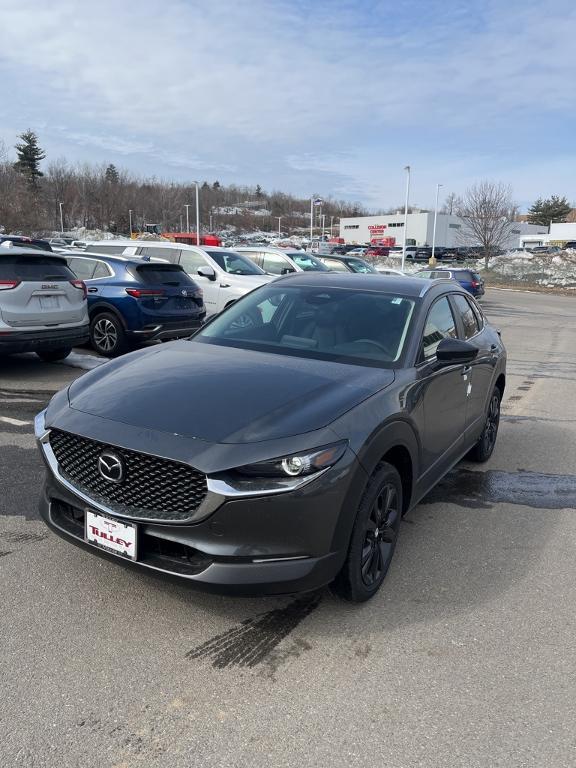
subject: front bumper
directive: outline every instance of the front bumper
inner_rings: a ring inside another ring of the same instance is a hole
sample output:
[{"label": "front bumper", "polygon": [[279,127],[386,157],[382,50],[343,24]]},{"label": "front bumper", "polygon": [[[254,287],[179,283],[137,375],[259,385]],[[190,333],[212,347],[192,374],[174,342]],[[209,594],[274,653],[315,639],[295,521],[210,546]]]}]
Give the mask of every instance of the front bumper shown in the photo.
[{"label": "front bumper", "polygon": [[89,325],[84,325],[79,327],[62,329],[55,328],[34,331],[12,330],[1,329],[0,334],[0,353],[18,353],[32,351],[45,351],[83,345],[89,341]]},{"label": "front bumper", "polygon": [[[200,521],[184,525],[138,522],[138,560],[132,561],[84,541],[84,518],[86,509],[97,509],[76,493],[47,464],[47,475],[40,501],[40,512],[47,525],[61,537],[93,553],[124,565],[214,591],[241,594],[284,594],[317,589],[331,582],[343,564],[359,496],[365,482],[365,475],[352,451],[348,451],[339,463],[309,484],[295,491],[272,496],[234,499],[222,496],[209,515]],[[114,513],[105,512],[113,519]]]}]

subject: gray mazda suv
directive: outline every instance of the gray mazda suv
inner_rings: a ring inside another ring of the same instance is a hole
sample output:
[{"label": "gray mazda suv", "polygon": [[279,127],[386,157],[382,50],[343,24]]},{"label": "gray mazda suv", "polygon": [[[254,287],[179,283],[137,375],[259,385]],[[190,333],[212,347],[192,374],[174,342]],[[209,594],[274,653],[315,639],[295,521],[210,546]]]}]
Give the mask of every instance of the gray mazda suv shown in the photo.
[{"label": "gray mazda suv", "polygon": [[[313,272],[281,278],[248,294],[204,326],[192,338],[132,353],[87,373],[56,396],[36,420],[36,435],[48,471],[39,506],[44,520],[58,535],[92,552],[138,568],[220,590],[277,594],[315,589],[331,583],[340,595],[354,601],[367,600],[380,588],[393,556],[403,514],[417,503],[463,456],[485,462],[494,450],[504,389],[506,354],[499,334],[487,321],[477,302],[455,283],[411,278]],[[248,325],[237,322],[248,313],[255,321]]]}]

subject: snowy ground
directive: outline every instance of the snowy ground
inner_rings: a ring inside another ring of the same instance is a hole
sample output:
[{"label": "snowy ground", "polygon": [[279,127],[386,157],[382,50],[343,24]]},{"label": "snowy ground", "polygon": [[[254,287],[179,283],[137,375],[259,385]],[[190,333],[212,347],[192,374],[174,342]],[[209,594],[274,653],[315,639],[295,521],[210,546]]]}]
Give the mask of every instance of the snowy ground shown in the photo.
[{"label": "snowy ground", "polygon": [[[519,281],[538,286],[547,287],[559,287],[569,289],[576,289],[576,250],[568,250],[552,256],[533,254],[527,251],[512,251],[490,260],[486,275],[488,279],[492,275],[513,282]],[[478,269],[483,271],[483,262],[478,262]]]}]

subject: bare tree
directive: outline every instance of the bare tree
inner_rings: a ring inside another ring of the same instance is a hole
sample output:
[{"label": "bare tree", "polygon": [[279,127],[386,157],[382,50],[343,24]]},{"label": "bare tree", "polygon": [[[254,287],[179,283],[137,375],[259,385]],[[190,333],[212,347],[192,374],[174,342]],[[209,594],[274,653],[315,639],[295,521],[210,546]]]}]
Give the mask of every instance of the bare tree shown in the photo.
[{"label": "bare tree", "polygon": [[504,184],[488,181],[483,181],[468,188],[455,209],[455,214],[461,219],[463,226],[460,233],[461,240],[468,245],[481,245],[486,267],[491,256],[509,240],[512,222],[517,209],[511,198],[511,188]]}]

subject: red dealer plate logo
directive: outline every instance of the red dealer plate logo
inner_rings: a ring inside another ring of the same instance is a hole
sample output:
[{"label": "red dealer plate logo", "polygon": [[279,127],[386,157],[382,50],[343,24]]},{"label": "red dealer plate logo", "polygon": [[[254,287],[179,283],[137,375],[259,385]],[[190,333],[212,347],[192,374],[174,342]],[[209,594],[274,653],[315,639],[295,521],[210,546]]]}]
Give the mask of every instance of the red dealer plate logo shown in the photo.
[{"label": "red dealer plate logo", "polygon": [[132,560],[136,560],[137,554],[137,525],[129,523],[125,523],[102,515],[86,509],[85,524],[85,540],[89,543],[110,552]]}]

